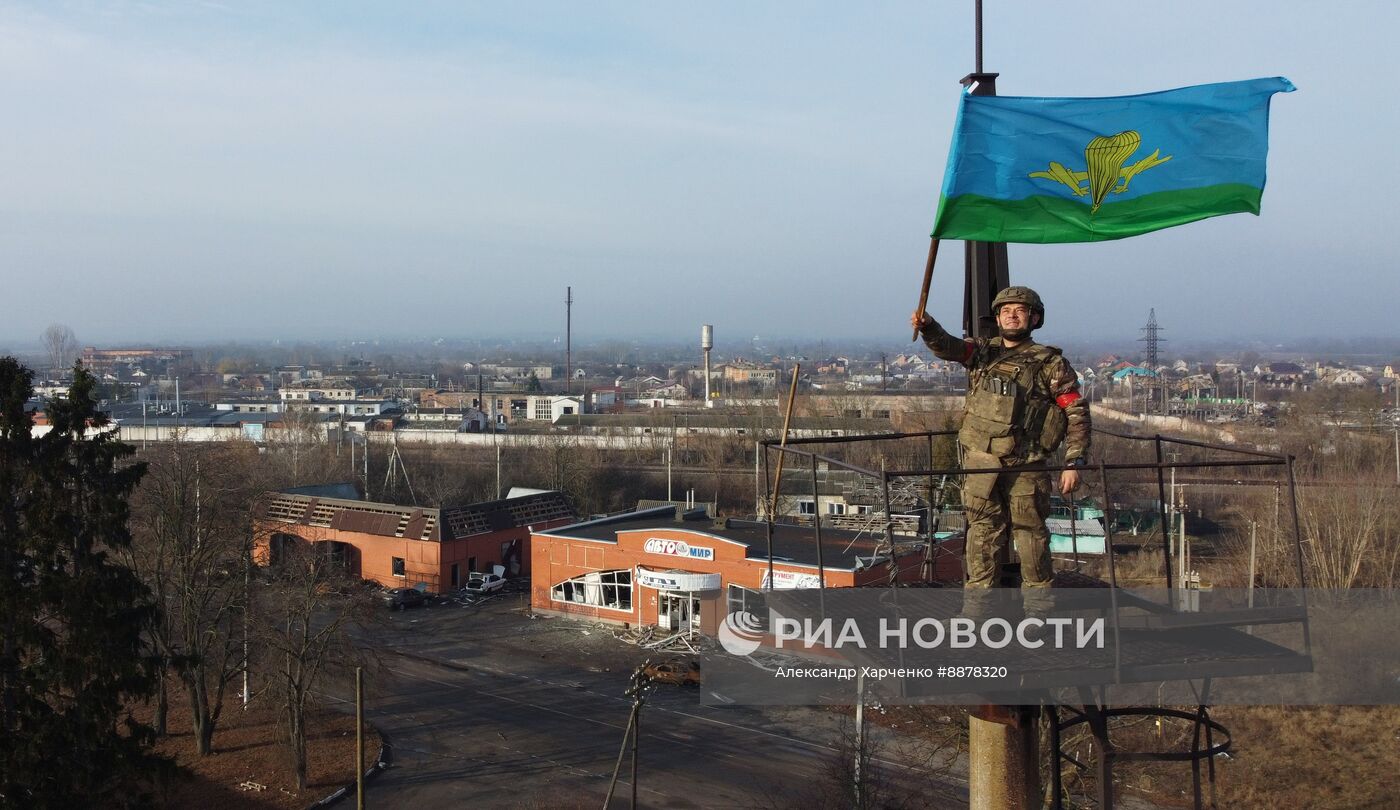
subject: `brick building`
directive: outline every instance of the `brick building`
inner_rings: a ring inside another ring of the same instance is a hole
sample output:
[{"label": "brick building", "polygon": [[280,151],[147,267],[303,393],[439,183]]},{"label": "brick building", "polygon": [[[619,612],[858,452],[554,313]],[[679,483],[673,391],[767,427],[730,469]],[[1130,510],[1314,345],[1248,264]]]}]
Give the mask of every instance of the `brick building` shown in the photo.
[{"label": "brick building", "polygon": [[346,499],[347,484],[270,492],[262,501],[255,519],[254,560],[258,565],[274,564],[288,543],[324,543],[326,552],[341,560],[356,575],[389,587],[413,587],[422,582],[430,593],[453,591],[465,583],[468,571],[490,571],[493,564],[505,566],[508,577],[530,573],[530,531],[573,523],[577,518],[566,495],[552,490],[503,500],[439,508],[426,508]]},{"label": "brick building", "polygon": [[[628,624],[655,625],[672,631],[690,629],[712,634],[731,606],[753,597],[750,593],[767,587],[769,568],[765,523],[711,518],[702,509],[686,512],[669,505],[590,521],[536,531],[532,534],[532,606],[538,610]],[[826,587],[845,588],[888,583],[887,557],[876,553],[877,538],[848,531],[822,530],[822,570]],[[812,527],[775,523],[773,535],[773,585],[777,589],[818,587],[818,571],[815,535]],[[919,581],[926,547],[922,541],[897,537],[895,561],[900,582]],[[950,557],[957,581],[961,581],[960,559]]]}]

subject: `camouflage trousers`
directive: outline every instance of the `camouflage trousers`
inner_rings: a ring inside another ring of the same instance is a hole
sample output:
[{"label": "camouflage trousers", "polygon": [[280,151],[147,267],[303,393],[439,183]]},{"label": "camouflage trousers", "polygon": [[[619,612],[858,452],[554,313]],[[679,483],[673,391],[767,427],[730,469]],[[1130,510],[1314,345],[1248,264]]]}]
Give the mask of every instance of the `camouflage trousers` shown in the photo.
[{"label": "camouflage trousers", "polygon": [[[1023,600],[1028,611],[1048,601],[1048,592],[1053,574],[1049,545],[1050,536],[1045,522],[1050,513],[1051,478],[1044,472],[969,475],[964,485],[963,498],[968,523],[965,552],[967,579],[965,587],[970,590],[996,587],[1000,572],[998,563],[1010,535],[1021,564]],[[996,457],[979,453],[966,453],[963,465],[971,469],[1002,466]]]}]

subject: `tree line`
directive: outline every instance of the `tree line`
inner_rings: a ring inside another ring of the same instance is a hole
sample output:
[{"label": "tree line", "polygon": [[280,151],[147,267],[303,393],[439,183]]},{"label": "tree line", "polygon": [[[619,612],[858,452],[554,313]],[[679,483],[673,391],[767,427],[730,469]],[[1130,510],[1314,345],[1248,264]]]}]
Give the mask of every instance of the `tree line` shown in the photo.
[{"label": "tree line", "polygon": [[273,703],[280,711],[289,764],[302,788],[307,780],[307,721],[317,693],[336,672],[363,662],[352,640],[376,617],[374,593],[312,546],[290,547],[276,568],[253,567],[253,515],[264,491],[315,480],[318,469],[298,458],[295,477],[283,458],[266,459],[249,443],[173,443],[138,456],[133,448],[118,441],[97,405],[97,382],[77,363],[69,395],[49,401],[36,431],[32,373],[13,358],[0,358],[0,693],[0,806],[146,806],[174,774],[171,764],[152,752],[158,738],[166,734],[169,700],[187,701],[197,750],[206,755],[216,751],[220,721],[246,698]]}]

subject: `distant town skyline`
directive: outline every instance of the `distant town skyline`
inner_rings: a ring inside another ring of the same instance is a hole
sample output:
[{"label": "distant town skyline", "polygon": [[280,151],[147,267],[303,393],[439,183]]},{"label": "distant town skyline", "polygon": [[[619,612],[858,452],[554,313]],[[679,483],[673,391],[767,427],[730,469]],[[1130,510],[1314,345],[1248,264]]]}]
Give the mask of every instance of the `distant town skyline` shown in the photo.
[{"label": "distant town skyline", "polygon": [[[972,3],[812,7],[792,3],[696,8],[625,4],[271,3],[9,3],[0,8],[0,98],[7,111],[7,147],[0,155],[0,277],[12,302],[0,324],[0,348],[32,346],[49,322],[70,323],[84,344],[563,335],[564,286],[574,286],[574,339],[690,340],[700,323],[714,323],[721,342],[742,335],[897,341],[915,301],[962,75],[972,70]],[[1400,169],[1386,158],[1400,118],[1389,37],[1398,13],[1387,3],[1278,6],[1184,2],[1160,12],[1086,0],[1052,8],[986,2],[986,63],[1006,95],[1117,95],[1256,76],[1287,75],[1300,91],[1275,100],[1263,216],[1230,216],[1124,241],[1089,245],[1010,246],[1012,281],[1037,287],[1049,305],[1046,343],[1130,343],[1153,307],[1172,341],[1400,338],[1391,310],[1400,298],[1400,235],[1382,219]],[[956,331],[961,318],[961,249],[951,249],[936,269],[930,311]]]}]

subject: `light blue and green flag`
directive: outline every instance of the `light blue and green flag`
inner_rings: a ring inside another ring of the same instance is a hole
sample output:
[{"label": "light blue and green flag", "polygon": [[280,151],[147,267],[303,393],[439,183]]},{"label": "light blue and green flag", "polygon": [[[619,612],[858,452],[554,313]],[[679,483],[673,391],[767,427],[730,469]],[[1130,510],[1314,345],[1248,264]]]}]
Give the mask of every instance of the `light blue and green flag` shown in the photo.
[{"label": "light blue and green flag", "polygon": [[1258,214],[1266,176],[1269,103],[1274,93],[1294,91],[1292,83],[1282,77],[1196,86],[1141,95],[1105,98],[1048,98],[963,95],[932,237],[970,241],[1051,243],[1099,241],[1127,237],[1225,214],[1245,212]]}]

